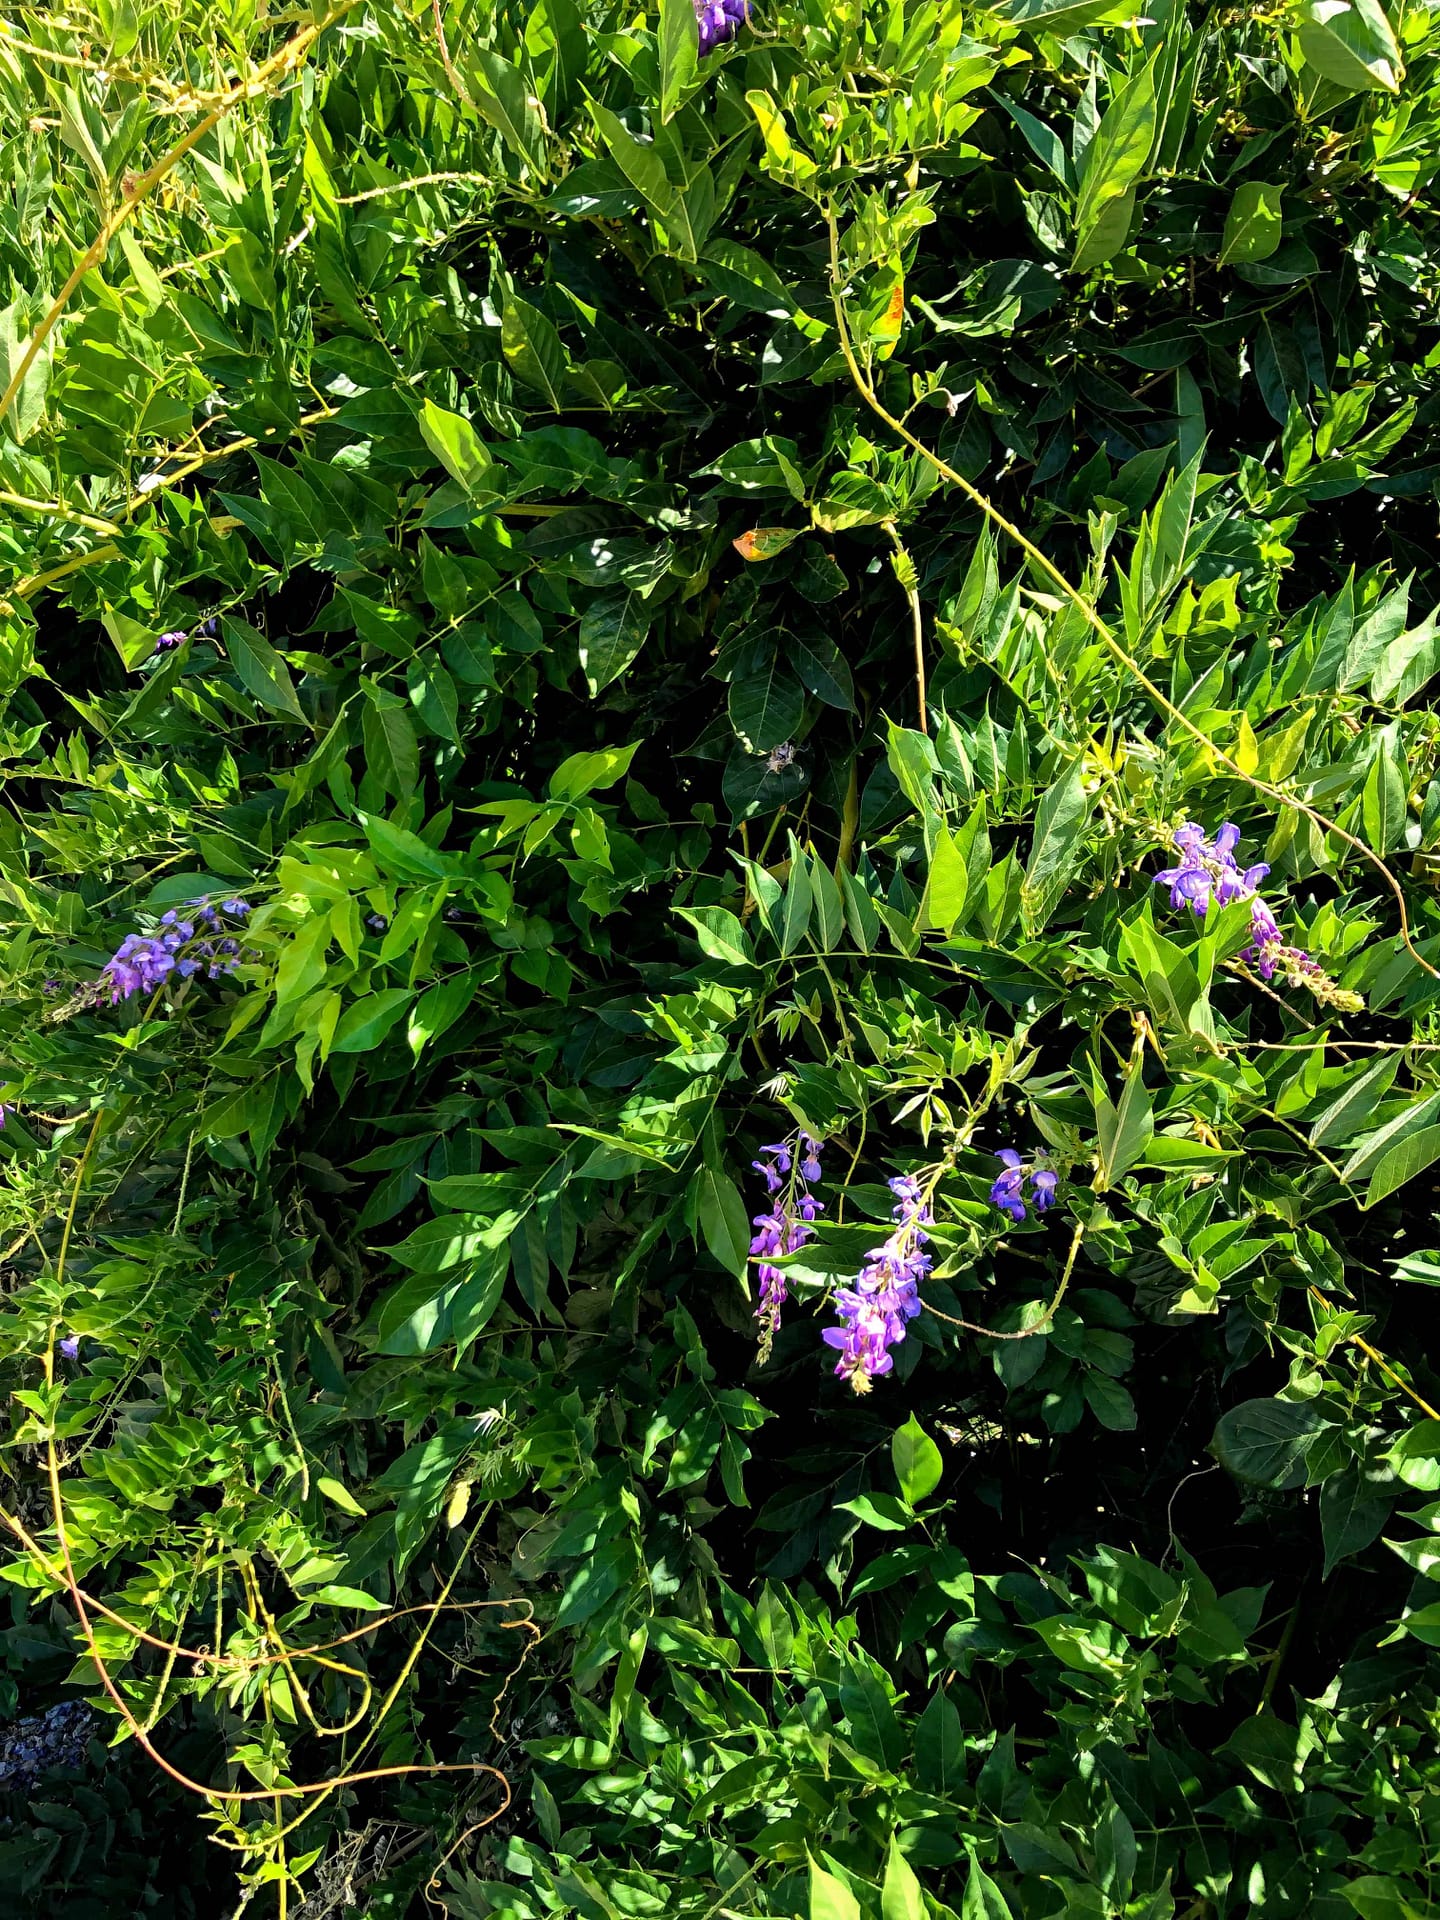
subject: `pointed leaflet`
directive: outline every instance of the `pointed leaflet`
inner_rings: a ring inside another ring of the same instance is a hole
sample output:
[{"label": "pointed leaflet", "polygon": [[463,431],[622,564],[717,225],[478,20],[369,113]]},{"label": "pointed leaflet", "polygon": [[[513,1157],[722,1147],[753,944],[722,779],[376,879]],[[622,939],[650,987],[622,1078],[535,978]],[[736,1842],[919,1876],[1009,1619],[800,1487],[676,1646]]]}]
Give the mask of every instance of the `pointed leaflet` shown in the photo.
[{"label": "pointed leaflet", "polygon": [[808,927],[812,906],[812,891],[807,861],[792,833],[790,837],[791,853],[790,871],[787,881],[781,925],[780,946],[782,956],[787,957],[796,950]]},{"label": "pointed leaflet", "polygon": [[636,658],[648,634],[650,615],[641,594],[629,590],[596,597],[587,607],[579,628],[579,658],[591,698],[596,696],[622,674]]},{"label": "pointed leaflet", "polygon": [[472,498],[483,496],[487,501],[499,498],[502,491],[498,469],[470,421],[463,416],[440,408],[427,398],[422,405],[419,420],[421,434],[431,452]]},{"label": "pointed leaflet", "polygon": [[536,308],[517,296],[507,292],[502,309],[502,351],[516,378],[541,395],[555,412],[562,409],[562,391],[567,365],[565,350],[552,323]]},{"label": "pointed leaflet", "polygon": [[1013,1920],[1012,1911],[999,1887],[972,1855],[961,1911],[961,1920]]},{"label": "pointed leaflet", "polygon": [[1397,722],[1381,730],[1378,747],[1363,789],[1361,811],[1365,836],[1373,850],[1383,856],[1398,845],[1404,833],[1408,813],[1405,759],[1399,738],[1399,726]]},{"label": "pointed leaflet", "polygon": [[696,1174],[695,1195],[697,1213],[705,1245],[721,1266],[737,1277],[745,1276],[749,1250],[750,1224],[743,1201],[734,1183],[728,1175],[707,1165]]},{"label": "pointed leaflet", "polygon": [[926,916],[930,926],[947,934],[951,932],[963,913],[969,889],[969,882],[965,859],[947,829],[941,826],[937,829],[931,859],[926,901]]},{"label": "pointed leaflet", "polygon": [[1123,87],[1111,102],[1085,155],[1081,172],[1076,212],[1077,257],[1083,254],[1088,240],[1112,204],[1120,201],[1134,186],[1148,162],[1157,124],[1155,85],[1158,51]]},{"label": "pointed leaflet", "polygon": [[1219,259],[1222,265],[1265,260],[1279,248],[1282,233],[1281,186],[1269,183],[1248,180],[1237,189],[1227,215]]},{"label": "pointed leaflet", "polygon": [[812,1859],[808,1909],[808,1920],[862,1920],[860,1906],[843,1882],[820,1867]]},{"label": "pointed leaflet", "polygon": [[943,1471],[942,1457],[936,1444],[924,1431],[912,1414],[892,1437],[892,1462],[902,1497],[912,1506],[932,1493],[939,1482]]},{"label": "pointed leaflet", "polygon": [[1021,912],[1027,933],[1033,934],[1043,928],[1061,897],[1077,863],[1077,849],[1089,816],[1090,804],[1083,787],[1080,761],[1078,757],[1044,795],[1038,808],[1033,844],[1021,891]]},{"label": "pointed leaflet", "polygon": [[920,1884],[913,1870],[900,1851],[896,1837],[891,1835],[882,1889],[881,1908],[883,1920],[927,1920],[927,1909]]},{"label": "pointed leaflet", "polygon": [[226,615],[221,623],[226,650],[237,677],[248,692],[265,707],[288,715],[305,725],[306,719],[287,666],[282,658],[257,631],[238,620]]},{"label": "pointed leaflet", "polygon": [[661,0],[659,34],[661,81],[661,122],[668,122],[674,115],[685,91],[695,81],[698,65],[698,38],[695,11],[691,0]]},{"label": "pointed leaflet", "polygon": [[731,683],[727,705],[732,726],[744,746],[753,753],[764,753],[791,739],[804,710],[804,694],[777,650],[770,655],[758,672]]},{"label": "pointed leaflet", "polygon": [[526,77],[496,51],[478,47],[471,56],[484,80],[481,84],[473,67],[469,75],[469,88],[475,107],[519,157],[543,178],[547,173],[545,149],[541,124]]},{"label": "pointed leaflet", "polygon": [[1323,78],[1350,93],[1377,90],[1397,93],[1403,69],[1399,48],[1379,0],[1307,0],[1298,33],[1299,45],[1308,65]]}]

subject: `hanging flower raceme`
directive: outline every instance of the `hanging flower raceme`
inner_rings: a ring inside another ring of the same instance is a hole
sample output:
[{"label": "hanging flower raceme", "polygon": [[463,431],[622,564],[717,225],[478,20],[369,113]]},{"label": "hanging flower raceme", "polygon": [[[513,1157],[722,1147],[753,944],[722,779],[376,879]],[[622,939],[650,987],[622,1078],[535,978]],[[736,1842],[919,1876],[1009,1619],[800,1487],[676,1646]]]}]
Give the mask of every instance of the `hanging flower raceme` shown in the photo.
[{"label": "hanging flower raceme", "polygon": [[115,1004],[137,992],[152,992],[172,977],[185,980],[204,968],[212,980],[234,971],[242,952],[227,923],[242,923],[252,909],[243,899],[230,898],[218,907],[202,899],[188,903],[184,919],[174,909],[162,914],[156,934],[129,934],[105,966],[95,988],[95,1000]]},{"label": "hanging flower raceme", "polygon": [[698,51],[702,59],[717,47],[735,38],[741,26],[749,21],[750,13],[749,0],[693,0],[698,30]]},{"label": "hanging flower raceme", "polygon": [[802,1131],[790,1141],[763,1146],[753,1166],[763,1177],[774,1204],[770,1213],[756,1216],[752,1223],[757,1230],[749,1249],[756,1261],[761,1296],[755,1316],[760,1325],[759,1360],[763,1363],[769,1356],[788,1294],[784,1272],[773,1264],[775,1257],[798,1250],[814,1236],[813,1222],[824,1206],[809,1190],[821,1177],[821,1143]]},{"label": "hanging flower raceme", "polygon": [[989,1197],[991,1202],[1018,1224],[1026,1219],[1025,1191],[1028,1183],[1030,1201],[1038,1214],[1046,1212],[1054,1202],[1059,1176],[1055,1171],[1026,1164],[1017,1150],[1008,1148],[999,1151],[996,1156],[1003,1164],[1004,1170],[993,1183]]},{"label": "hanging flower raceme", "polygon": [[1287,984],[1307,987],[1322,1002],[1343,1011],[1359,1011],[1364,1004],[1360,996],[1340,988],[1305,950],[1285,944],[1275,914],[1257,892],[1258,885],[1270,872],[1268,865],[1260,862],[1241,871],[1233,854],[1240,841],[1240,829],[1232,823],[1224,823],[1211,841],[1200,825],[1191,822],[1176,830],[1172,838],[1180,857],[1179,864],[1154,876],[1154,884],[1169,886],[1172,906],[1187,906],[1202,920],[1212,902],[1221,908],[1241,899],[1250,902],[1251,943],[1239,957],[1255,966],[1262,979],[1269,983],[1278,973]]},{"label": "hanging flower raceme", "polygon": [[890,1350],[905,1338],[907,1324],[922,1311],[918,1288],[933,1266],[924,1249],[929,1239],[925,1229],[933,1223],[933,1211],[918,1182],[912,1176],[896,1176],[888,1183],[898,1202],[893,1212],[895,1228],[882,1246],[869,1253],[853,1287],[838,1289],[833,1300],[841,1326],[824,1330],[823,1341],[840,1353],[833,1371],[858,1393],[869,1392],[872,1378],[889,1372],[894,1364]]}]

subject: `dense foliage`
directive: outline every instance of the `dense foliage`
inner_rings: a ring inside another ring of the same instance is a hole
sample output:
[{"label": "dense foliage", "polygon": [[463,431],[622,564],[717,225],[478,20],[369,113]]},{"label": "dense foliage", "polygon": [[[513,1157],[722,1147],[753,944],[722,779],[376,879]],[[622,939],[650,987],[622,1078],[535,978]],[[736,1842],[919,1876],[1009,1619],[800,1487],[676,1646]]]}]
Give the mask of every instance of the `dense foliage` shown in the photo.
[{"label": "dense foliage", "polygon": [[5,1615],[0,1705],[0,1881],[21,1913],[98,1920],[123,1914],[885,1920],[1440,1915],[1440,1375],[1430,1342],[1440,1131],[1440,753],[1437,565],[1440,18],[1407,0],[1289,0],[1264,8],[1089,0],[729,0],[333,0],[83,0],[1,7],[0,846]]}]

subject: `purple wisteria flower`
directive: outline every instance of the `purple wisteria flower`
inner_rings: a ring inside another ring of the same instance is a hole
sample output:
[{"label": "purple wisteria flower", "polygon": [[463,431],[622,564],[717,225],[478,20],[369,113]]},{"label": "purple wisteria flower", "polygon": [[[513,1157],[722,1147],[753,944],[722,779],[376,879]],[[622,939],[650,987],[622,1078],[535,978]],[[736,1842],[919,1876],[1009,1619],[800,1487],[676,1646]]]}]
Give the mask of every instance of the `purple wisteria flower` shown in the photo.
[{"label": "purple wisteria flower", "polygon": [[698,51],[702,59],[720,45],[736,37],[741,26],[749,21],[750,13],[749,0],[693,0],[698,30]]},{"label": "purple wisteria flower", "polygon": [[1235,900],[1253,897],[1259,884],[1269,873],[1269,866],[1261,862],[1241,871],[1233,856],[1240,839],[1240,829],[1232,823],[1224,823],[1211,842],[1200,825],[1191,822],[1177,830],[1172,838],[1181,858],[1177,865],[1154,876],[1154,883],[1169,886],[1172,907],[1189,906],[1199,919],[1204,917],[1211,902],[1223,907]]},{"label": "purple wisteria flower", "polygon": [[191,630],[180,629],[163,632],[155,642],[152,657],[173,651],[189,638],[212,638],[218,631],[218,619],[212,616]]},{"label": "purple wisteria flower", "polygon": [[248,903],[239,899],[226,900],[219,909],[204,899],[188,902],[184,919],[173,909],[162,914],[155,934],[129,934],[103,969],[96,997],[113,1005],[137,992],[153,992],[170,978],[187,979],[204,968],[212,980],[234,971],[240,957],[239,943],[227,933],[226,918],[241,921],[252,911]]},{"label": "purple wisteria flower", "polygon": [[78,1335],[71,1335],[62,1339],[59,1343],[59,1350],[66,1358],[74,1360],[78,1357],[80,1340]]},{"label": "purple wisteria flower", "polygon": [[858,1393],[868,1392],[873,1378],[891,1371],[893,1360],[890,1350],[905,1338],[907,1324],[922,1311],[918,1287],[931,1270],[932,1260],[924,1250],[934,1215],[920,1185],[913,1176],[895,1176],[888,1183],[898,1202],[892,1213],[896,1228],[880,1247],[870,1252],[852,1287],[836,1290],[834,1303],[841,1326],[826,1329],[821,1338],[839,1354],[834,1371]]},{"label": "purple wisteria flower", "polygon": [[1254,965],[1263,981],[1271,982],[1278,972],[1289,985],[1308,987],[1321,1001],[1346,1011],[1358,1011],[1364,1004],[1359,996],[1338,986],[1305,950],[1285,944],[1274,912],[1255,890],[1270,870],[1263,862],[1241,870],[1233,855],[1240,839],[1239,828],[1227,821],[1209,841],[1200,825],[1190,822],[1174,832],[1173,841],[1181,856],[1179,864],[1154,876],[1154,883],[1169,886],[1172,906],[1188,906],[1202,920],[1211,902],[1223,907],[1238,899],[1250,902],[1251,944],[1243,950],[1239,958]]},{"label": "purple wisteria flower", "polygon": [[821,1143],[802,1131],[793,1140],[762,1146],[753,1167],[762,1175],[774,1204],[770,1213],[755,1216],[752,1223],[757,1230],[749,1249],[756,1261],[761,1296],[755,1316],[760,1325],[759,1362],[768,1359],[788,1295],[784,1272],[773,1264],[775,1256],[796,1251],[814,1237],[813,1222],[824,1206],[808,1189],[821,1178]]},{"label": "purple wisteria flower", "polygon": [[1054,1170],[1028,1166],[1014,1148],[999,1150],[996,1156],[1005,1168],[993,1183],[989,1197],[991,1202],[1017,1224],[1026,1220],[1025,1187],[1028,1182],[1030,1200],[1038,1215],[1045,1212],[1054,1204],[1059,1176]]}]

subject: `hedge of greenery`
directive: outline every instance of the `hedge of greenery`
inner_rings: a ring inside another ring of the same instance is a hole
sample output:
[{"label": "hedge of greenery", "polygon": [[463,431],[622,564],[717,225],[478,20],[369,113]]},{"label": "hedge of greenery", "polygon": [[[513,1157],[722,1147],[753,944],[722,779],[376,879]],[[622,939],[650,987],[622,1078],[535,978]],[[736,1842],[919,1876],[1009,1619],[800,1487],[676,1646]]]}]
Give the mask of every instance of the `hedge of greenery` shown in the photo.
[{"label": "hedge of greenery", "polygon": [[0,6],[0,659],[5,1626],[0,1634],[0,1883],[27,1916],[451,1916],[451,1920],[1112,1920],[1440,1916],[1440,1371],[1433,1340],[1440,1121],[1440,573],[1437,569],[1440,17],[1417,0],[1154,0],[641,0],[77,0]]}]

